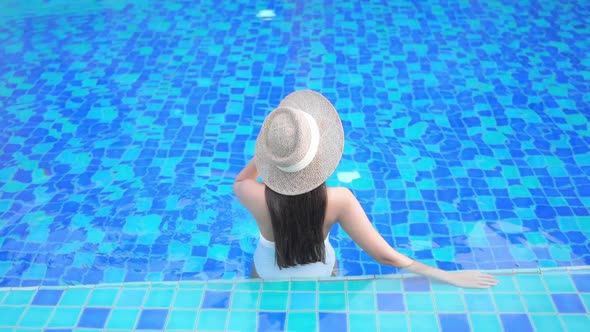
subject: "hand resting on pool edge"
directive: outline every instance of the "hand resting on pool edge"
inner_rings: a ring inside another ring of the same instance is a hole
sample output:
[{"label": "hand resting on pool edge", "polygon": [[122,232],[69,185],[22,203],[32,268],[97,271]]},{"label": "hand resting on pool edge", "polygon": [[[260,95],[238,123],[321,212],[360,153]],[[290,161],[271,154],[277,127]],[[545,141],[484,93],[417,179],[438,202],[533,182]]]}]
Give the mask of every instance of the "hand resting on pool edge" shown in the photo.
[{"label": "hand resting on pool edge", "polygon": [[[330,276],[336,265],[336,257],[328,238],[331,227],[338,223],[353,241],[378,262],[460,287],[475,288],[486,288],[498,284],[493,276],[474,271],[449,272],[417,262],[392,248],[374,228],[356,197],[349,189],[341,187],[326,187],[325,182],[334,171],[342,156],[344,137],[341,121],[332,104],[324,96],[312,91],[305,90],[295,92],[286,97],[275,110],[266,117],[256,141],[255,156],[235,178],[234,191],[240,202],[254,216],[260,232],[260,239],[254,254],[253,270],[263,279],[318,277]],[[256,181],[260,175],[263,183]]]}]

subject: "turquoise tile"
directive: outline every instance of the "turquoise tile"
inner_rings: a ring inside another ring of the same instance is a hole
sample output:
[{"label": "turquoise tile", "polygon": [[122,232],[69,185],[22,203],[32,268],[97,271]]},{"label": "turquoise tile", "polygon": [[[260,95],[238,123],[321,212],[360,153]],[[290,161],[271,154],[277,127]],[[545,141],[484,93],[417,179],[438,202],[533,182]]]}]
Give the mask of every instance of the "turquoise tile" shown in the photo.
[{"label": "turquoise tile", "polygon": [[504,292],[510,292],[517,293],[518,291],[515,281],[513,277],[509,275],[510,276],[496,276],[496,279],[500,282],[493,289],[494,294],[495,293]]},{"label": "turquoise tile", "polygon": [[86,302],[88,297],[91,292],[91,289],[85,288],[75,288],[73,289],[69,289],[65,290],[59,303],[60,306],[83,306]]},{"label": "turquoise tile", "polygon": [[548,332],[565,331],[559,318],[559,316],[555,315],[548,315],[530,314],[530,319],[534,328],[536,332]]},{"label": "turquoise tile", "polygon": [[473,331],[490,332],[502,331],[503,330],[499,319],[497,315],[493,314],[470,314],[469,317]]},{"label": "turquoise tile", "polygon": [[174,300],[173,308],[198,308],[200,307],[203,294],[203,290],[181,290],[183,291],[178,291]]},{"label": "turquoise tile", "polygon": [[290,295],[290,301],[289,310],[317,310],[317,292],[292,292]]},{"label": "turquoise tile", "polygon": [[47,327],[53,328],[62,327],[75,327],[77,323],[80,314],[83,308],[81,308],[57,307],[51,318],[48,323]]},{"label": "turquoise tile", "polygon": [[568,275],[560,274],[544,274],[544,280],[547,287],[550,292],[556,292],[560,293],[569,292],[577,292],[577,290],[573,283],[571,279]]},{"label": "turquoise tile", "polygon": [[377,313],[352,313],[348,314],[348,327],[350,331],[367,331],[365,332],[373,331],[377,331]]},{"label": "turquoise tile", "polygon": [[117,298],[119,291],[118,289],[94,289],[90,296],[86,305],[96,307],[106,306],[108,307],[113,306]]},{"label": "turquoise tile", "polygon": [[412,332],[425,332],[440,331],[440,327],[439,327],[437,315],[433,313],[429,314],[421,314],[413,313],[409,314],[410,328]]},{"label": "turquoise tile", "polygon": [[590,317],[586,314],[587,315],[579,314],[571,315],[561,315],[561,318],[565,326],[567,331],[575,332],[580,331],[585,331],[589,329],[590,325]]},{"label": "turquoise tile", "polygon": [[348,295],[349,311],[376,311],[375,295],[371,293],[349,293]]},{"label": "turquoise tile", "polygon": [[116,304],[119,307],[141,307],[143,304],[146,296],[147,290],[141,289],[123,289],[120,293],[119,297]]},{"label": "turquoise tile", "polygon": [[2,305],[4,306],[0,306],[0,311],[3,313],[0,316],[0,326],[15,326],[18,322],[24,311],[25,311],[26,307],[6,306]]},{"label": "turquoise tile", "polygon": [[590,294],[579,293],[580,297],[582,301],[585,305],[587,311],[590,311]]},{"label": "turquoise tile", "polygon": [[319,293],[319,311],[342,311],[346,310],[346,297],[344,293]]},{"label": "turquoise tile", "polygon": [[462,296],[460,294],[450,293],[434,293],[435,305],[437,312],[465,312],[465,307]]},{"label": "turquoise tile", "polygon": [[21,290],[12,290],[5,298],[3,302],[4,305],[27,305],[31,303],[33,297],[36,292],[37,291]]},{"label": "turquoise tile", "polygon": [[350,292],[374,292],[374,280],[348,280],[347,283],[347,291]]},{"label": "turquoise tile", "polygon": [[517,275],[514,277],[519,289],[521,293],[531,293],[545,292],[547,291],[541,275],[539,274],[532,274],[530,275],[526,274],[521,275]]},{"label": "turquoise tile", "polygon": [[2,304],[4,299],[9,293],[9,291],[0,291],[0,304]]},{"label": "turquoise tile", "polygon": [[148,294],[145,302],[143,306],[146,308],[156,308],[154,307],[163,308],[167,308],[171,306],[175,292],[175,290],[169,289],[152,289]]},{"label": "turquoise tile", "polygon": [[262,285],[262,289],[265,291],[289,291],[290,283],[286,281],[265,281]]},{"label": "turquoise tile", "polygon": [[209,330],[221,331],[225,330],[226,321],[227,317],[227,310],[201,310],[199,314],[197,325],[197,330],[204,330],[211,331]]},{"label": "turquoise tile", "polygon": [[376,279],[375,282],[375,288],[377,292],[401,292],[402,290],[402,279]]},{"label": "turquoise tile", "polygon": [[289,312],[287,316],[287,331],[317,331],[318,327],[317,322],[318,324],[317,313],[315,312]]},{"label": "turquoise tile", "polygon": [[471,294],[467,293],[469,294],[464,294],[465,301],[469,312],[495,312],[496,310],[494,303],[490,295],[485,293],[477,294]]},{"label": "turquoise tile", "polygon": [[346,285],[345,281],[339,281],[341,280],[337,281],[320,281],[319,284],[319,291],[334,291],[341,292],[345,291],[345,287]]},{"label": "turquoise tile", "polygon": [[30,306],[27,310],[19,323],[20,327],[30,327],[41,328],[45,327],[49,319],[55,308],[51,307],[50,308],[44,307]]},{"label": "turquoise tile", "polygon": [[551,298],[548,294],[523,294],[522,297],[526,307],[529,312],[536,312],[555,313],[557,312],[553,302]]},{"label": "turquoise tile", "polygon": [[171,310],[166,327],[167,330],[177,330],[190,331],[194,330],[197,320],[198,311],[194,310],[188,311],[190,310]]},{"label": "turquoise tile", "polygon": [[408,325],[409,318],[407,314],[403,313],[378,313],[377,317],[379,325],[379,330],[384,332],[393,331],[399,332],[410,331]]},{"label": "turquoise tile", "polygon": [[230,309],[254,309],[258,308],[260,293],[258,292],[245,292],[237,291],[233,293],[231,300],[231,304]]},{"label": "turquoise tile", "polygon": [[291,285],[291,290],[294,291],[316,291],[318,286],[316,281],[293,281]]},{"label": "turquoise tile", "polygon": [[256,311],[235,311],[233,310],[229,312],[229,321],[228,330],[233,331],[243,331],[245,332],[256,331],[257,323],[257,318],[258,316]]},{"label": "turquoise tile", "polygon": [[107,328],[118,329],[133,329],[136,325],[136,323],[140,313],[140,309],[128,309],[115,308],[111,312],[106,325]]},{"label": "turquoise tile", "polygon": [[261,295],[260,303],[259,308],[261,310],[286,310],[288,301],[289,293],[285,292],[268,292],[264,291]]},{"label": "turquoise tile", "polygon": [[258,291],[262,289],[262,284],[264,284],[260,281],[259,281],[251,282],[253,281],[250,281],[246,282],[240,282],[235,284],[234,290],[237,291],[247,291],[245,290],[252,291]]},{"label": "turquoise tile", "polygon": [[495,301],[498,312],[505,313],[521,313],[525,312],[524,307],[521,302],[519,294],[506,294],[500,293],[502,294],[493,294],[494,301]]},{"label": "turquoise tile", "polygon": [[430,293],[406,293],[404,294],[407,310],[407,311],[412,312],[434,312],[434,303],[433,305],[432,297]]}]

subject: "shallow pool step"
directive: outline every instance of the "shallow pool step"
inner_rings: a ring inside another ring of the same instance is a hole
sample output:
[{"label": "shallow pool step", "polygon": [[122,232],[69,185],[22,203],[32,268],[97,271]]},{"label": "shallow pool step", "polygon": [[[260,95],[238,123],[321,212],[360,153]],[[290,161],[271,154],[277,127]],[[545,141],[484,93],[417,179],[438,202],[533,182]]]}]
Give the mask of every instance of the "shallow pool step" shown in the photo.
[{"label": "shallow pool step", "polygon": [[133,283],[54,287],[14,288],[0,289],[0,331],[128,331],[133,330],[224,331],[399,331],[586,331],[590,324],[590,266],[568,268],[489,271],[501,281],[494,289],[460,289],[411,275],[348,277],[308,280],[263,281],[259,280],[227,280]]}]

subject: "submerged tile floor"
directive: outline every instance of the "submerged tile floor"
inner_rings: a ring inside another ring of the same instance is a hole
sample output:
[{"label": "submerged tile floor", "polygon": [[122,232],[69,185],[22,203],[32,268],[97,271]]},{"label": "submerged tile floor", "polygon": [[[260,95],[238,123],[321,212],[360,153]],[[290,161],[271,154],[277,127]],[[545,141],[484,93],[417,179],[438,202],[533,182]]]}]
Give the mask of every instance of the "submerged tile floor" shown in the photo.
[{"label": "submerged tile floor", "polygon": [[259,280],[231,280],[106,284],[88,286],[13,288],[0,289],[0,331],[128,331],[132,330],[223,331],[440,331],[585,331],[590,324],[590,266],[571,268],[491,271],[501,282],[496,288],[483,290],[461,289],[409,275],[263,282]]}]

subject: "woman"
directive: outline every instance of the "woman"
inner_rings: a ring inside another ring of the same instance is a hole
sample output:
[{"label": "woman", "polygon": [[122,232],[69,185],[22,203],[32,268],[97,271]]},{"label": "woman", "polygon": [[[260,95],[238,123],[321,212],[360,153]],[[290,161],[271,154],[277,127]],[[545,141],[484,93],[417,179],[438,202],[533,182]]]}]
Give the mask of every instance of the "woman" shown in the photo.
[{"label": "woman", "polygon": [[[344,137],[341,121],[333,105],[323,96],[313,91],[306,90],[295,92],[286,97],[275,110],[268,115],[263,124],[255,145],[255,156],[237,176],[234,185],[234,191],[242,205],[250,211],[256,220],[260,233],[260,240],[254,255],[252,276],[265,279],[311,277],[320,277],[334,275],[336,270],[336,257],[328,238],[331,227],[338,223],[357,244],[372,257],[382,264],[400,268],[461,287],[476,288],[486,288],[498,284],[493,276],[474,271],[447,272],[415,261],[392,248],[373,227],[359,202],[349,190],[341,187],[327,188],[325,182],[335,169],[342,156]],[[263,183],[257,181],[258,176],[262,177]]]}]

